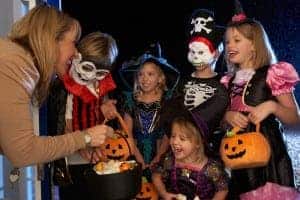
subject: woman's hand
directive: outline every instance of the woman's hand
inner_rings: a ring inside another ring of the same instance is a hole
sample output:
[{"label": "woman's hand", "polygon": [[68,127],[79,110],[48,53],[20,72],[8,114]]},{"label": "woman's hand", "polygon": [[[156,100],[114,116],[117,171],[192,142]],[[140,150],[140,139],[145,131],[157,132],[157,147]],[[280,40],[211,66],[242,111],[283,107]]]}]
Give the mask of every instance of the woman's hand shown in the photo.
[{"label": "woman's hand", "polygon": [[248,117],[241,113],[242,112],[234,111],[226,111],[224,118],[226,122],[230,124],[233,128],[234,127],[246,128],[249,122],[249,121]]},{"label": "woman's hand", "polygon": [[[79,153],[82,158],[88,161],[93,163],[94,164],[98,162],[102,159],[102,155],[101,150],[99,147],[97,148],[92,149],[90,148],[79,150]],[[93,152],[94,150],[94,154]],[[93,155],[93,159],[92,157]]]},{"label": "woman's hand", "polygon": [[275,112],[276,107],[275,102],[274,102],[270,100],[260,104],[259,105],[254,107],[250,106],[248,106],[248,110],[249,112],[248,117],[250,121],[254,124],[258,124],[271,114]]},{"label": "woman's hand", "polygon": [[87,149],[83,149],[78,151],[79,155],[84,159],[85,159],[85,160],[90,162],[91,161],[92,149],[88,148]]},{"label": "woman's hand", "polygon": [[118,114],[116,107],[116,105],[117,101],[115,100],[109,99],[105,101],[101,106],[101,110],[104,117],[109,120],[113,119],[117,117],[117,112]]},{"label": "woman's hand", "polygon": [[91,140],[89,146],[94,147],[98,147],[105,142],[105,140],[107,136],[112,137],[114,133],[114,130],[110,127],[106,125],[99,125],[86,129],[86,133],[90,135],[91,136]]}]

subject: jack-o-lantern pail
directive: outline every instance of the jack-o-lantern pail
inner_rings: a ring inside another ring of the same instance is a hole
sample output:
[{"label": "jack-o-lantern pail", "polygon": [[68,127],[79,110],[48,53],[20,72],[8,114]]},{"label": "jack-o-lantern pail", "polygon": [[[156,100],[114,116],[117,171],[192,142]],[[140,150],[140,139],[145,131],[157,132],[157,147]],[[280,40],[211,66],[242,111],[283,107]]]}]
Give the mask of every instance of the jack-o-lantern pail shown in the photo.
[{"label": "jack-o-lantern pail", "polygon": [[100,146],[102,155],[104,160],[115,160],[124,161],[128,159],[131,154],[131,148],[128,139],[126,138],[128,135],[128,130],[127,126],[121,116],[118,114],[117,116],[119,123],[121,127],[121,130],[115,130],[114,137],[110,138],[107,138],[105,142]]},{"label": "jack-o-lantern pail", "polygon": [[257,123],[255,132],[249,132],[238,134],[237,133],[240,129],[239,127],[235,127],[225,135],[221,142],[220,150],[220,154],[225,166],[231,169],[238,169],[258,167],[266,166],[271,156],[271,152],[269,143],[265,137],[260,131],[260,125]]},{"label": "jack-o-lantern pail", "polygon": [[142,177],[142,183],[140,192],[136,195],[135,199],[138,200],[158,200],[159,198],[158,192],[157,191],[153,183],[147,181],[146,177]]},{"label": "jack-o-lantern pail", "polygon": [[[112,200],[133,199],[138,193],[140,191],[142,179],[142,167],[140,163],[136,163],[138,164],[132,169],[121,171],[119,173],[103,174],[97,174],[93,166],[89,169],[85,171],[86,184],[87,184],[91,196],[91,200],[105,199],[106,200]],[[119,122],[123,130],[116,130],[115,132],[116,138],[107,139],[106,143],[101,147],[102,151],[107,149],[107,156],[103,159],[111,159],[121,161],[128,159],[128,156],[131,155],[130,147],[129,143],[123,133],[128,133],[126,126],[122,118],[118,115]],[[119,152],[111,153],[117,150]]]}]

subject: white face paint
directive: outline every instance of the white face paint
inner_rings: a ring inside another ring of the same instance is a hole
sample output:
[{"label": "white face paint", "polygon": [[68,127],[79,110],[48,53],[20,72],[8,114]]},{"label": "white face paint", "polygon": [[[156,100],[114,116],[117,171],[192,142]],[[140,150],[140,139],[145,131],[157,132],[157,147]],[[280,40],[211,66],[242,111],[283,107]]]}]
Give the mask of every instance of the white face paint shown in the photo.
[{"label": "white face paint", "polygon": [[211,62],[212,64],[214,60],[214,53],[211,53],[208,46],[205,43],[196,41],[195,42],[191,42],[189,45],[188,60],[193,66],[198,67],[203,65],[210,66]]}]

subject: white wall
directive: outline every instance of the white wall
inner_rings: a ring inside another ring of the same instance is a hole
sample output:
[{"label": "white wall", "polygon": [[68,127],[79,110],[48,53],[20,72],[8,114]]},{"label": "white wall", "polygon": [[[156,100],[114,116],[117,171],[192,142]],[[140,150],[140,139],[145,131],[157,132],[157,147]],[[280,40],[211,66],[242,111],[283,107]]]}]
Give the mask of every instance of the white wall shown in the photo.
[{"label": "white wall", "polygon": [[33,8],[36,4],[36,2],[41,2],[44,0],[0,0],[0,37],[2,37],[6,36],[10,29],[13,22],[17,20],[23,16],[28,10],[29,9]]},{"label": "white wall", "polygon": [[8,30],[9,30],[11,25],[13,22],[13,1],[9,0],[1,0],[0,3],[0,35],[1,37],[7,34]]}]

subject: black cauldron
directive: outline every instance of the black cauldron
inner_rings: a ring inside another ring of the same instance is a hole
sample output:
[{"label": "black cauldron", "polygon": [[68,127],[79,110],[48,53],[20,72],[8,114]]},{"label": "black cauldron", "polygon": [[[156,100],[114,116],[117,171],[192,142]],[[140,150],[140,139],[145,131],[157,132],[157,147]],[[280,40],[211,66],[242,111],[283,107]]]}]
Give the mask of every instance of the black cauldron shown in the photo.
[{"label": "black cauldron", "polygon": [[[142,175],[142,165],[138,162],[135,167],[132,169],[127,170],[119,173],[105,174],[100,175],[96,173],[92,166],[90,169],[86,170],[84,175],[86,180],[86,183],[89,189],[89,192],[91,196],[92,200],[126,200],[133,199],[138,194],[141,189]],[[129,148],[130,156],[127,160],[135,160],[135,159],[131,152],[130,146],[125,136],[116,131],[115,130],[115,134],[116,134],[123,138],[126,142]],[[128,133],[128,129],[125,122],[119,114],[118,119],[122,128],[126,134]]]},{"label": "black cauldron", "polygon": [[133,169],[124,171],[119,173],[107,174],[98,175],[92,168],[86,171],[85,170],[85,174],[86,182],[93,200],[126,200],[133,199],[139,192],[141,188],[142,173],[142,169],[141,164],[138,163]]}]

